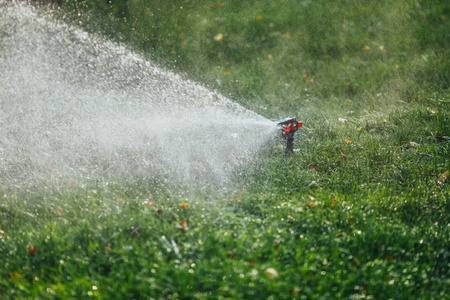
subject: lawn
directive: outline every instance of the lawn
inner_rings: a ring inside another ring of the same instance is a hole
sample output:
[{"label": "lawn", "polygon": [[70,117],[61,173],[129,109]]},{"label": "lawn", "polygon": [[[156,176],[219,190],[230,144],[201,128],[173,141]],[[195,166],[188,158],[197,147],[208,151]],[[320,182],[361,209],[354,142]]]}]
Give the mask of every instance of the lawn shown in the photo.
[{"label": "lawn", "polygon": [[143,1],[92,1],[84,0],[53,5],[54,14],[60,19],[121,43],[165,67],[218,91],[247,108],[273,120],[294,115],[305,124],[296,134],[296,152],[285,156],[281,139],[273,141],[251,164],[236,172],[233,181],[225,185],[140,180],[119,182],[88,182],[23,190],[0,186],[0,282],[0,296],[6,299],[270,299],[445,299],[450,291],[450,92],[449,88],[450,58],[450,4],[445,1],[266,1]]}]

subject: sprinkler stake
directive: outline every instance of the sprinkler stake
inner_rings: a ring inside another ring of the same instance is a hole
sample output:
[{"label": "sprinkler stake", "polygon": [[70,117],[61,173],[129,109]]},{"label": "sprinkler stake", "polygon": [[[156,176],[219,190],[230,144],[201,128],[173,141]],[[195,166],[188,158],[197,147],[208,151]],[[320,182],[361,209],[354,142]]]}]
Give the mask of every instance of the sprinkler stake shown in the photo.
[{"label": "sprinkler stake", "polygon": [[287,139],[286,140],[286,146],[285,155],[289,154],[293,152],[294,140],[294,134],[303,124],[302,122],[298,122],[296,118],[292,117],[289,117],[275,122],[280,126],[280,130],[282,130],[282,136]]}]

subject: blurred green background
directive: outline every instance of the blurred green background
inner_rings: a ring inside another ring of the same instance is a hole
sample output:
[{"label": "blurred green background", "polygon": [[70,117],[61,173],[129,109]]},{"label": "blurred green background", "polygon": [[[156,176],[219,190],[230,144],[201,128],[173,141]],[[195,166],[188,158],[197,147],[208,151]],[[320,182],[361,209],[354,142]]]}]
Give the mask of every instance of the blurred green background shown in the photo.
[{"label": "blurred green background", "polygon": [[446,1],[358,1],[354,0],[328,1],[294,1],[290,0],[272,1],[210,1],[206,0],[190,1],[151,1],[139,0],[87,1],[73,1],[66,5],[72,6],[72,18],[93,32],[100,32],[115,40],[124,42],[163,65],[220,91],[246,107],[267,117],[278,118],[293,110],[300,112],[305,106],[334,111],[339,107],[336,101],[352,99],[354,111],[365,108],[367,104],[391,104],[398,101],[410,102],[438,90],[449,90],[450,4]]}]

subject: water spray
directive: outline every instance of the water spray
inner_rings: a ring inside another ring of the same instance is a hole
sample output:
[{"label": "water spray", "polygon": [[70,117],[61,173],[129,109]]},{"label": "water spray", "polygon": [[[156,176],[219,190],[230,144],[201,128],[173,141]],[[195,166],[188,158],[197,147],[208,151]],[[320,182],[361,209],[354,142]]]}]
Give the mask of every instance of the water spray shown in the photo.
[{"label": "water spray", "polygon": [[296,118],[294,117],[288,117],[275,122],[279,127],[280,125],[280,130],[282,131],[282,135],[286,140],[286,148],[285,153],[288,154],[293,152],[294,140],[294,134],[303,124],[302,122],[298,122]]},{"label": "water spray", "polygon": [[[44,8],[30,6],[27,2],[0,0],[0,186],[23,188],[73,183],[81,185],[87,182],[125,182],[163,180],[200,184],[226,184],[261,152],[277,130],[273,122],[243,107],[220,94],[161,67],[122,45],[98,35],[88,33],[80,28],[57,19]],[[177,125],[168,127],[175,119]],[[241,130],[249,127],[256,130]]]}]

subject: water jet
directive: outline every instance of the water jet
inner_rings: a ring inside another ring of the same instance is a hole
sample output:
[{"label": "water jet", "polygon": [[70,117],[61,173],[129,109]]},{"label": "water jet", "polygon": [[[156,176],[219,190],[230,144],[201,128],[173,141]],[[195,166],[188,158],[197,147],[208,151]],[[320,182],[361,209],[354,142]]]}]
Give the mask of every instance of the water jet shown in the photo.
[{"label": "water jet", "polygon": [[[0,167],[0,185],[20,187],[36,184],[55,184],[62,181],[75,182],[89,180],[131,180],[159,176],[179,181],[227,182],[235,171],[249,162],[272,137],[277,128],[273,122],[247,109],[218,93],[163,68],[135,53],[124,46],[55,19],[50,12],[26,4],[0,0]],[[249,127],[256,129],[251,131],[241,129]]]}]

